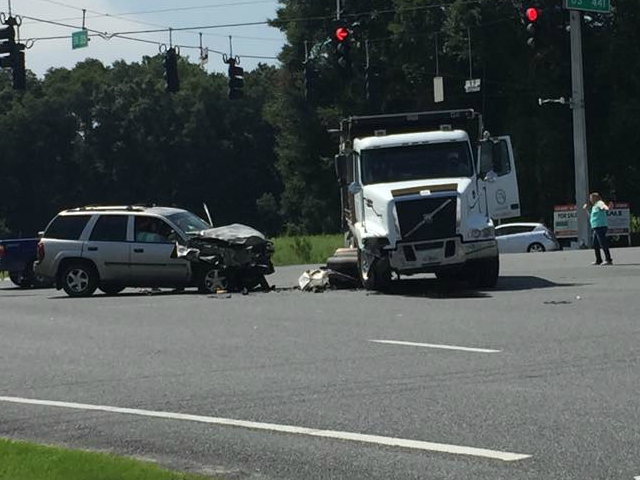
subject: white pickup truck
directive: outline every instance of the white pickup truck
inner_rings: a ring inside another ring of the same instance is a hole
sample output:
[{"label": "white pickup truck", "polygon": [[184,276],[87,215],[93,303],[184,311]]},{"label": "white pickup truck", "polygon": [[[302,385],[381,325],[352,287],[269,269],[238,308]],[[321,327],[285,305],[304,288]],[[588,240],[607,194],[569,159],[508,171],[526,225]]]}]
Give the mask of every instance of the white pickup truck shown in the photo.
[{"label": "white pickup truck", "polygon": [[471,286],[480,288],[495,287],[499,274],[499,260],[493,220],[520,216],[520,205],[513,151],[509,137],[493,137],[483,129],[482,116],[471,109],[353,117],[342,119],[339,132],[340,148],[335,163],[341,191],[343,223],[348,250],[341,249],[341,258],[333,256],[328,263],[352,259],[364,288],[381,291],[389,286],[394,272],[399,276],[420,273],[435,273],[437,277],[466,279]]}]

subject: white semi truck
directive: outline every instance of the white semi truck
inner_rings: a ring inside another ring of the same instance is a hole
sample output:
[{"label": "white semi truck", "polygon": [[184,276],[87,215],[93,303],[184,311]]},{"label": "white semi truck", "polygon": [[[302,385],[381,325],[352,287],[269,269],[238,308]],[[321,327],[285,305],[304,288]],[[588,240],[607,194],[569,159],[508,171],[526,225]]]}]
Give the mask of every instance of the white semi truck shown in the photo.
[{"label": "white semi truck", "polygon": [[335,164],[341,192],[342,220],[348,249],[342,249],[328,261],[328,265],[353,261],[363,287],[372,290],[383,290],[390,286],[393,272],[398,276],[434,272],[439,279],[465,279],[472,287],[486,288],[495,286],[499,275],[499,259],[493,220],[520,216],[520,205],[513,151],[509,137],[493,137],[484,130],[481,115],[472,109],[368,116],[354,116],[342,120],[339,128],[340,145]]}]

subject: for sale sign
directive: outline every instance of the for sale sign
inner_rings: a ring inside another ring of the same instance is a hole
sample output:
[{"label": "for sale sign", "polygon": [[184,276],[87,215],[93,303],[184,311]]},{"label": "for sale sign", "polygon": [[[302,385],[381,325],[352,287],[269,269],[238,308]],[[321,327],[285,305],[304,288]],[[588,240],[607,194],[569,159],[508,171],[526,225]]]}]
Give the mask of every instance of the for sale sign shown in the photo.
[{"label": "for sale sign", "polygon": [[[566,205],[558,205],[554,206],[554,232],[557,238],[577,238],[578,234],[577,219],[577,212],[575,204],[570,204]],[[626,236],[630,235],[630,204],[622,202],[614,202],[607,214],[608,228],[608,236]],[[588,215],[588,213],[581,210],[580,214]]]},{"label": "for sale sign", "polygon": [[554,206],[554,232],[557,238],[578,238],[578,230],[576,210],[575,204],[571,205],[558,205]]}]

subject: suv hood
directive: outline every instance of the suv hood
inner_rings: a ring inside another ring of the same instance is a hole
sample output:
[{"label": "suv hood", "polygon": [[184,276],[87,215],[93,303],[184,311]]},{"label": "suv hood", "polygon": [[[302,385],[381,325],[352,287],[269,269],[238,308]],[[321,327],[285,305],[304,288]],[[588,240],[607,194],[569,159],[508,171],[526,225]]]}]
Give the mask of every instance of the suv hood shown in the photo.
[{"label": "suv hood", "polygon": [[193,238],[219,240],[234,245],[239,245],[252,246],[261,244],[267,241],[265,236],[257,230],[251,227],[241,224],[232,224],[226,226],[218,227],[205,230],[198,232]]}]

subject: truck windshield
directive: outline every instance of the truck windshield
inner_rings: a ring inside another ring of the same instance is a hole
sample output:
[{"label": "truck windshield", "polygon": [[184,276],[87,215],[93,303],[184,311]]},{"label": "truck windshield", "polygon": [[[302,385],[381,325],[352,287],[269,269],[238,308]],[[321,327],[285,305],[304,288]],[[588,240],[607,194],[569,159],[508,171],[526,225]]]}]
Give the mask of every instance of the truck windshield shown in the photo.
[{"label": "truck windshield", "polygon": [[363,184],[385,183],[402,181],[454,177],[470,177],[474,174],[467,141],[445,143],[424,144],[365,150],[361,151],[361,167]]}]

